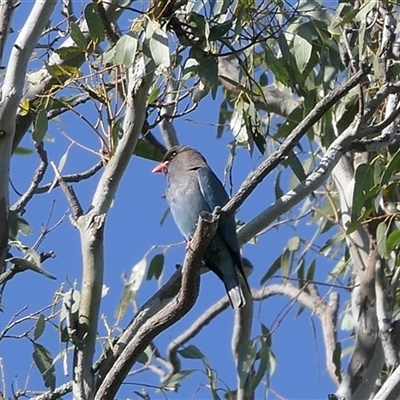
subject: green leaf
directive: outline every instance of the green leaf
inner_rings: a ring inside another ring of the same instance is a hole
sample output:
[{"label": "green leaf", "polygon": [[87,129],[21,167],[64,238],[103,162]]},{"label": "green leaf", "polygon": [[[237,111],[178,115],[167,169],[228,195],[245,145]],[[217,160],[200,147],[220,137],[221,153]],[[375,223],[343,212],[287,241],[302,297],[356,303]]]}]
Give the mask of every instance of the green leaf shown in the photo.
[{"label": "green leaf", "polygon": [[289,85],[288,84],[290,80],[289,74],[287,68],[282,67],[287,63],[282,59],[278,59],[274,52],[270,48],[268,44],[261,44],[264,50],[265,62],[273,73],[276,81],[280,82],[285,85]]},{"label": "green leaf", "polygon": [[[70,147],[68,147],[66,151],[61,158],[57,167],[58,172],[61,174],[62,171],[65,166],[68,156]],[[56,185],[58,181],[57,176],[54,176],[53,182],[52,183],[48,191],[49,194],[52,190],[53,190]]]},{"label": "green leaf", "polygon": [[26,236],[32,234],[33,231],[29,224],[24,218],[20,216],[20,214],[10,209],[9,214],[9,235],[11,239],[16,239],[18,235],[18,232]]},{"label": "green leaf", "polygon": [[26,246],[20,246],[18,249],[28,256],[26,258],[14,257],[7,259],[7,261],[22,268],[26,270],[31,270],[47,277],[54,280],[57,278],[46,271],[41,267],[41,263],[39,254],[34,250]]},{"label": "green leaf", "polygon": [[383,257],[385,258],[389,255],[387,250],[388,249],[387,242],[387,236],[389,227],[387,225],[385,221],[382,221],[378,226],[376,232],[377,249],[379,254]]},{"label": "green leaf", "polygon": [[302,182],[306,180],[306,175],[304,170],[303,165],[293,151],[291,151],[288,158],[281,164],[285,166],[288,164],[300,182]]},{"label": "green leaf", "polygon": [[35,120],[33,134],[33,138],[36,144],[40,144],[42,141],[46,133],[48,128],[48,124],[47,111],[44,109],[40,109],[37,114]]},{"label": "green leaf", "polygon": [[34,331],[33,333],[33,337],[35,341],[40,338],[40,337],[43,333],[45,328],[45,322],[46,322],[45,318],[43,314],[40,314],[40,315],[35,325]]},{"label": "green leaf", "polygon": [[304,257],[302,257],[299,261],[296,269],[297,273],[297,277],[299,288],[301,289],[305,286],[304,273],[304,266],[305,262],[304,261]]},{"label": "green leaf", "polygon": [[136,156],[150,160],[160,162],[162,161],[164,155],[162,151],[157,147],[146,140],[142,139],[139,139],[136,146],[134,153]]},{"label": "green leaf", "polygon": [[[358,221],[361,214],[364,218],[368,217],[370,210],[372,206],[371,201],[368,201],[379,192],[379,188],[377,186],[373,189],[374,183],[373,166],[366,164],[362,164],[357,167],[355,175],[355,181],[353,197],[352,217],[351,220],[353,222]],[[361,212],[365,210],[368,212]]]},{"label": "green leaf", "polygon": [[251,393],[252,389],[251,381],[252,375],[252,370],[256,359],[257,353],[255,345],[253,341],[248,341],[250,342],[244,343],[240,346],[238,354],[238,362],[237,369],[239,377],[240,383],[240,387],[244,389],[245,393],[247,394]]},{"label": "green leaf", "polygon": [[60,322],[64,321],[67,317],[68,313],[73,319],[72,324],[78,320],[78,315],[80,304],[81,296],[79,291],[75,289],[71,289],[63,295],[62,303],[64,305],[62,306],[59,318],[60,318]]},{"label": "green leaf", "polygon": [[259,365],[257,371],[252,380],[252,392],[256,389],[267,372],[270,364],[269,362],[270,356],[270,351],[269,347],[265,341],[266,340],[262,340],[261,343],[261,348],[258,353],[259,358],[260,360]]},{"label": "green leaf", "polygon": [[123,65],[128,68],[134,61],[137,48],[137,40],[133,32],[129,32],[120,38],[117,43],[115,51],[114,62],[117,64]]},{"label": "green leaf", "polygon": [[309,268],[307,272],[306,279],[307,282],[312,282],[314,279],[315,272],[316,266],[316,260],[314,259],[311,263]]},{"label": "green leaf", "polygon": [[290,251],[286,248],[285,248],[281,256],[281,266],[282,274],[284,277],[288,277],[290,274],[292,264],[293,260],[293,252]]},{"label": "green leaf", "polygon": [[264,339],[267,346],[270,347],[272,346],[272,335],[269,329],[262,323],[261,324],[261,331]]},{"label": "green leaf", "polygon": [[160,92],[160,88],[155,86],[151,91],[149,95],[147,100],[147,104],[150,105],[155,102],[158,98]]},{"label": "green leaf", "polygon": [[386,184],[390,181],[394,174],[395,173],[400,171],[400,148],[394,155],[390,161],[386,166],[380,181],[380,186],[382,186]]},{"label": "green leaf", "polygon": [[170,67],[170,52],[169,48],[168,37],[166,33],[163,29],[157,27],[157,28],[152,31],[151,35],[148,39],[148,44],[151,56],[154,62],[156,67],[166,68]]},{"label": "green leaf", "polygon": [[116,51],[116,46],[113,46],[105,51],[105,52],[101,54],[100,58],[100,62],[104,65],[105,65],[109,63],[114,60],[115,55]]},{"label": "green leaf", "polygon": [[396,229],[392,232],[391,232],[387,238],[386,244],[387,248],[387,252],[388,254],[398,246],[400,242],[400,231]]},{"label": "green leaf", "polygon": [[294,38],[294,42],[293,44],[295,51],[295,58],[298,68],[300,72],[304,72],[311,57],[313,47],[311,43],[312,38],[310,33],[308,29],[302,26],[301,26]]},{"label": "green leaf", "polygon": [[212,85],[218,85],[218,65],[217,58],[213,56],[204,54],[199,61],[198,72],[199,77],[207,79],[211,84]]},{"label": "green leaf", "polygon": [[87,46],[87,40],[81,31],[79,25],[75,22],[72,21],[70,24],[71,36],[72,40],[74,41],[78,48],[82,50],[83,51],[85,51]]},{"label": "green leaf", "polygon": [[19,155],[29,155],[33,153],[33,150],[25,147],[18,147],[14,150],[14,154]]},{"label": "green leaf", "polygon": [[121,318],[125,313],[129,305],[133,302],[140,287],[143,281],[145,274],[147,266],[147,261],[145,256],[137,264],[133,266],[129,279],[124,278],[125,283],[122,295],[117,307],[116,314],[115,312],[116,318]]},{"label": "green leaf", "polygon": [[[74,58],[83,54],[83,50],[78,47],[74,46],[70,46],[66,47],[61,47],[55,50],[55,51],[59,56],[62,60],[68,60]],[[46,67],[48,68],[47,69],[52,76],[55,77],[64,75],[65,73],[61,66],[54,65],[50,65]]]},{"label": "green leaf", "polygon": [[210,30],[209,40],[212,41],[216,41],[222,39],[223,36],[231,29],[232,25],[232,21],[229,21],[222,23],[211,27]]},{"label": "green leaf", "polygon": [[281,176],[282,171],[278,171],[276,179],[274,184],[275,198],[277,201],[284,193],[282,189],[280,184]]},{"label": "green leaf", "polygon": [[53,391],[54,391],[56,384],[56,380],[55,369],[53,363],[53,359],[49,351],[43,346],[37,343],[33,343],[34,350],[33,353],[33,359],[35,364],[39,370],[42,376],[45,386]]},{"label": "green leaf", "polygon": [[157,280],[159,279],[161,275],[163,270],[164,262],[165,257],[163,253],[159,253],[154,256],[150,262],[147,273],[147,277],[145,278],[150,281],[153,277]]},{"label": "green leaf", "polygon": [[281,257],[283,256],[279,256],[273,263],[264,276],[261,278],[260,283],[260,284],[264,284],[266,282],[274,275],[275,275],[278,270],[280,270],[281,266]]},{"label": "green leaf", "polygon": [[175,389],[175,386],[179,384],[181,381],[185,379],[191,375],[196,371],[194,370],[183,370],[179,372],[178,372],[173,375],[165,382],[163,387],[166,388],[171,388]]},{"label": "green leaf", "polygon": [[89,3],[85,8],[84,13],[85,17],[88,27],[91,38],[94,42],[102,41],[104,38],[104,27],[100,16],[98,10],[98,6],[94,3]]},{"label": "green leaf", "polygon": [[197,347],[193,345],[189,345],[189,346],[181,350],[178,350],[178,353],[183,357],[187,359],[204,359],[205,357],[204,355]]}]

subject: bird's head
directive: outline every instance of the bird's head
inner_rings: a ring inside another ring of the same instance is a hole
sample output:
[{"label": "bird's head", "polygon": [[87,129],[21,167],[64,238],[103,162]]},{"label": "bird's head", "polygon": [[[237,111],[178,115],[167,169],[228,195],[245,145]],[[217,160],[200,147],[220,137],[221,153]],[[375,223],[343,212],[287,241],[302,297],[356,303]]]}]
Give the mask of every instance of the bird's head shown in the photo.
[{"label": "bird's head", "polygon": [[205,163],[204,159],[198,151],[188,146],[182,145],[171,147],[165,154],[162,160],[152,171],[152,173],[162,173],[166,174],[171,165],[178,165],[178,163],[184,166],[196,162],[197,166],[198,162]]}]

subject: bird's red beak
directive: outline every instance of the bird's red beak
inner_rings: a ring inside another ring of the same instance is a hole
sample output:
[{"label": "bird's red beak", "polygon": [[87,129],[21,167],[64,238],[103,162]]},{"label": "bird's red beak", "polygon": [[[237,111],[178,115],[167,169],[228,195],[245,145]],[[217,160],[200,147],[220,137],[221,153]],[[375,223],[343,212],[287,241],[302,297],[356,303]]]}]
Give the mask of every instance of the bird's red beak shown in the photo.
[{"label": "bird's red beak", "polygon": [[156,166],[151,172],[154,173],[159,173],[164,172],[164,171],[167,167],[168,162],[162,162]]}]

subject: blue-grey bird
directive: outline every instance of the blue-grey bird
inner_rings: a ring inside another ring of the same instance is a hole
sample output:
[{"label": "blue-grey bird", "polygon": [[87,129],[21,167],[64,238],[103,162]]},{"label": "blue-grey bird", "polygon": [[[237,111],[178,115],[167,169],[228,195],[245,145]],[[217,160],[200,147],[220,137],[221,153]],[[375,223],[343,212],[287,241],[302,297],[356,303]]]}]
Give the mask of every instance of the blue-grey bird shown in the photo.
[{"label": "blue-grey bird", "polygon": [[[199,215],[203,211],[212,212],[216,206],[223,206],[228,202],[229,198],[222,184],[211,169],[202,155],[196,150],[187,146],[175,146],[167,151],[161,163],[154,168],[152,172],[163,172],[167,178],[167,184],[166,197],[173,217],[179,229],[188,243],[194,234]],[[248,287],[247,281],[243,271],[239,245],[236,230],[234,216],[231,217],[219,225],[217,232],[204,255],[204,263],[210,269],[223,281],[232,307],[236,309],[245,306],[245,298],[239,281],[238,272],[242,275],[245,283]]]}]

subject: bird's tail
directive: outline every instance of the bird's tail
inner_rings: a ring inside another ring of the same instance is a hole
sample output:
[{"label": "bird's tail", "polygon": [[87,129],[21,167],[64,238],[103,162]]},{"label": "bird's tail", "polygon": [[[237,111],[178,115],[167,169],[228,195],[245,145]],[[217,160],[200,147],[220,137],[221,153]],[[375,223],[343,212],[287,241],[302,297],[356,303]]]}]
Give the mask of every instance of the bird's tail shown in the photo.
[{"label": "bird's tail", "polygon": [[245,297],[241,286],[237,279],[235,279],[232,277],[224,277],[223,281],[226,289],[227,293],[231,306],[233,309],[237,309],[243,307],[246,303]]}]

